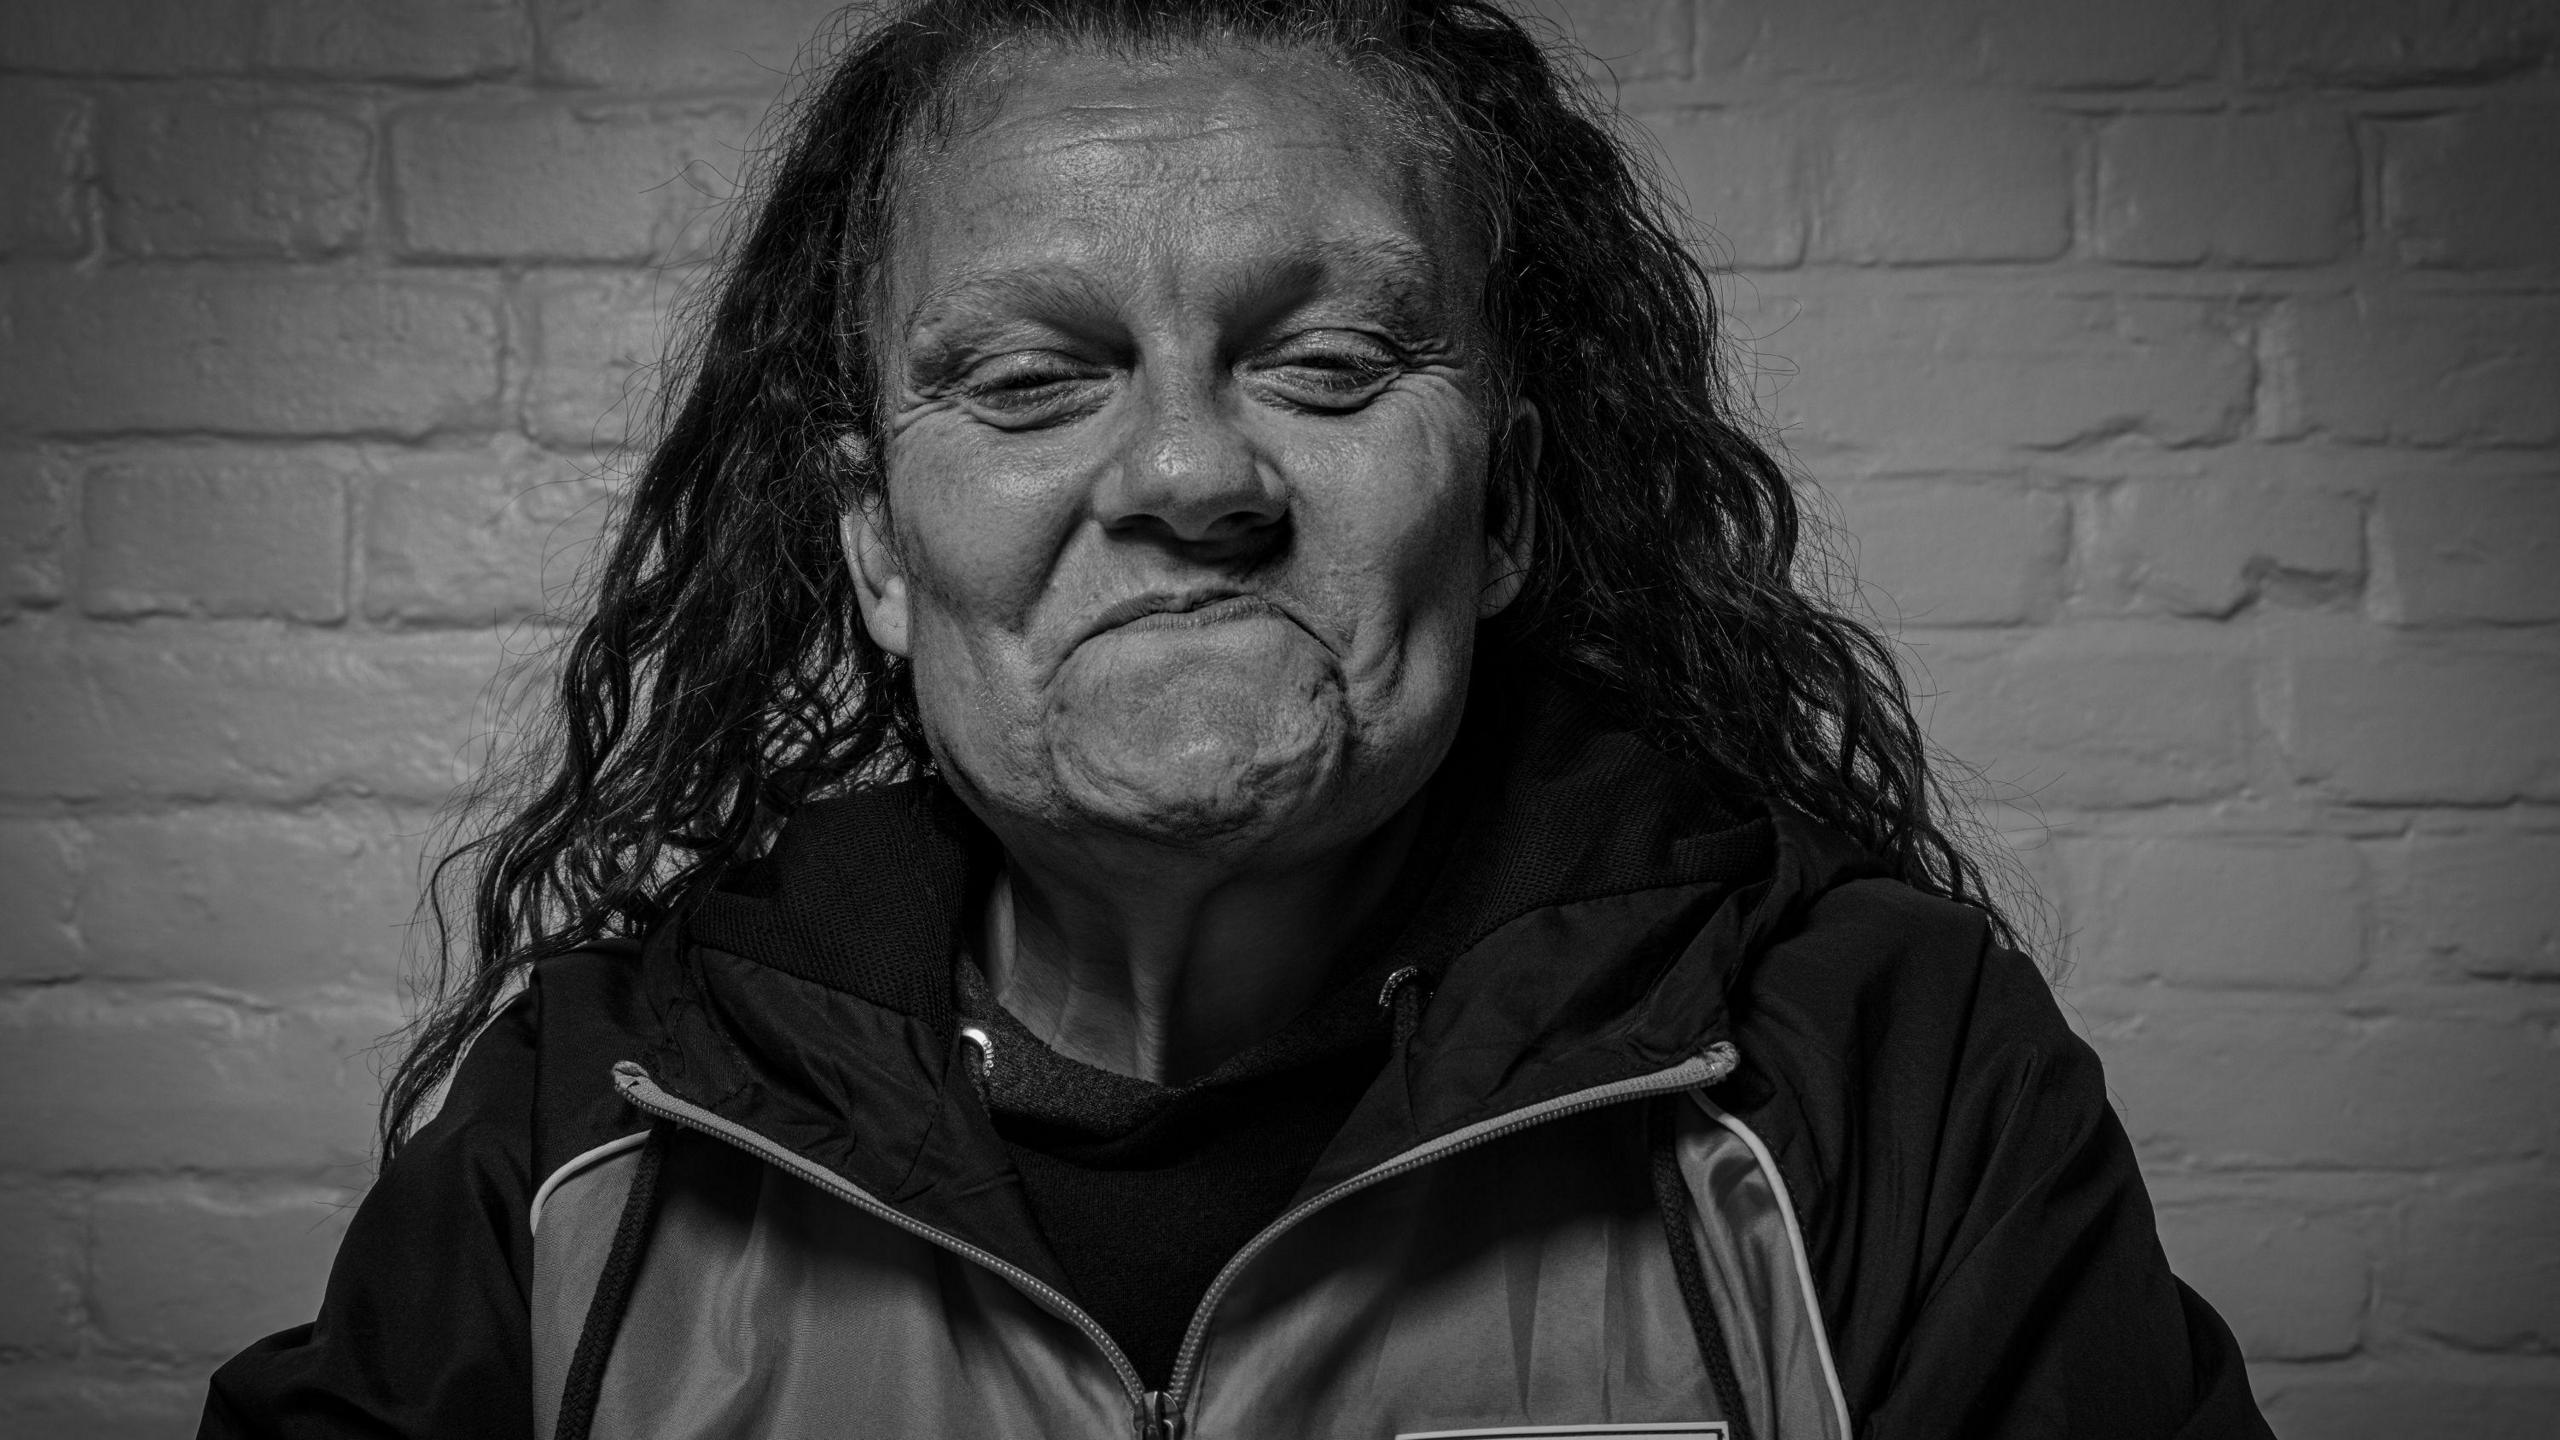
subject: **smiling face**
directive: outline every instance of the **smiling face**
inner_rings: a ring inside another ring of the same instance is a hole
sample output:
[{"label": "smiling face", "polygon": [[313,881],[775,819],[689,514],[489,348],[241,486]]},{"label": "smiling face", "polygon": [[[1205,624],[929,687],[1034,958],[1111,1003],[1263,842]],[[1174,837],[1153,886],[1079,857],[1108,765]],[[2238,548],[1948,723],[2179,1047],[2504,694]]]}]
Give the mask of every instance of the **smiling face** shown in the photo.
[{"label": "smiling face", "polygon": [[1316,58],[1224,50],[1160,64],[1058,55],[1019,67],[974,122],[909,173],[883,294],[886,504],[846,522],[866,625],[883,647],[909,658],[924,726],[955,789],[1007,842],[1099,832],[1286,863],[1358,839],[1404,806],[1444,756],[1461,714],[1476,624],[1516,593],[1521,545],[1487,533],[1488,451],[1500,426],[1480,321],[1481,246],[1433,180],[1382,144],[1383,106]]}]

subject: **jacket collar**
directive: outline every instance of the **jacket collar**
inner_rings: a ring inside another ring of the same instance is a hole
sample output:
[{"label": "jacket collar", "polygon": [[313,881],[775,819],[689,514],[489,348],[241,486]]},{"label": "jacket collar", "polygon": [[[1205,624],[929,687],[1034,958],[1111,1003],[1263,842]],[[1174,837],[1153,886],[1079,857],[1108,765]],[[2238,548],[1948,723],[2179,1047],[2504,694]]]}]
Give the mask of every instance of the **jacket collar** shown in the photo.
[{"label": "jacket collar", "polygon": [[[1480,683],[1462,737],[1429,795],[1441,860],[1409,920],[1384,941],[1397,963],[1418,966],[1435,991],[1415,1031],[1307,1182],[1315,1189],[1431,1138],[1565,1093],[1667,1068],[1726,1035],[1724,999],[1748,959],[1821,888],[1874,867],[1800,821],[1735,797],[1616,726],[1562,685],[1534,678]],[[665,1034],[647,1061],[667,1089],[784,1144],[942,1228],[1005,1235],[1027,1224],[1017,1181],[955,1057],[951,968],[967,911],[999,859],[990,840],[944,786],[929,779],[863,790],[802,808],[767,855],[694,897],[651,946],[650,985]]]}]

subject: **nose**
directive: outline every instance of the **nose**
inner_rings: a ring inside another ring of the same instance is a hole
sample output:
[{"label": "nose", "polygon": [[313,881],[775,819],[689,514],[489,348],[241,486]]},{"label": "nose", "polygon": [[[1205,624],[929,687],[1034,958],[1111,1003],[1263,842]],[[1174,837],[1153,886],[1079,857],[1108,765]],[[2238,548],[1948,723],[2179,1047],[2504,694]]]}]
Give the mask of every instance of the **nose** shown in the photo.
[{"label": "nose", "polygon": [[1131,408],[1095,499],[1098,518],[1108,533],[1174,548],[1189,558],[1215,563],[1257,560],[1276,545],[1284,533],[1289,504],[1286,483],[1242,423],[1233,396],[1214,375],[1169,373],[1162,366],[1143,378],[1128,399]]}]

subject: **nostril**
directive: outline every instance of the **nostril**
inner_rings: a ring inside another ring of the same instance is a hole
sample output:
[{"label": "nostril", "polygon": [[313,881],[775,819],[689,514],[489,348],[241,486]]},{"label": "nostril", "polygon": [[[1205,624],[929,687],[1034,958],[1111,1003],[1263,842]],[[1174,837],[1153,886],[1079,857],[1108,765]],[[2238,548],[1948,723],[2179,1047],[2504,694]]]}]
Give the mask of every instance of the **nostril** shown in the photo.
[{"label": "nostril", "polygon": [[1214,395],[1185,395],[1158,403],[1152,399],[1133,414],[1131,427],[1119,437],[1117,458],[1094,496],[1100,520],[1110,529],[1197,546],[1231,548],[1240,542],[1256,549],[1266,542],[1258,537],[1286,515],[1289,491],[1283,476],[1247,431]]},{"label": "nostril", "polygon": [[1260,564],[1286,551],[1294,528],[1285,506],[1277,510],[1233,509],[1203,523],[1182,524],[1177,518],[1153,511],[1124,512],[1104,518],[1104,529],[1115,537],[1160,549],[1196,563],[1226,567]]}]

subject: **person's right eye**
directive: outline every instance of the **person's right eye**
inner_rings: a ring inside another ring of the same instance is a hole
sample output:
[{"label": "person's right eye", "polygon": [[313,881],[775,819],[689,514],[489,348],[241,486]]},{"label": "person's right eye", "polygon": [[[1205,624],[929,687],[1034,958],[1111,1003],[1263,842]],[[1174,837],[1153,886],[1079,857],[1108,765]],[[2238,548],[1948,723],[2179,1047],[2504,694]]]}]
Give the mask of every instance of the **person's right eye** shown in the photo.
[{"label": "person's right eye", "polygon": [[1012,426],[1032,426],[1070,419],[1099,401],[1098,391],[1107,377],[1100,369],[1052,351],[1019,352],[993,357],[972,368],[958,388],[973,409],[997,423]]}]

